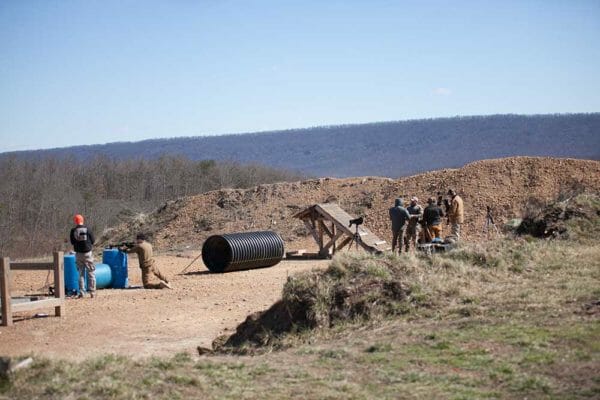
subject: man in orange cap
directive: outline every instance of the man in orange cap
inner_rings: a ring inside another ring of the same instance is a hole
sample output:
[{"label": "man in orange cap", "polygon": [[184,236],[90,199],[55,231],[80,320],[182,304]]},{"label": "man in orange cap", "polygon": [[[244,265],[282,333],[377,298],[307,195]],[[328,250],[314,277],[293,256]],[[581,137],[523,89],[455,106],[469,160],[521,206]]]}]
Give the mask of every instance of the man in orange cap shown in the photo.
[{"label": "man in orange cap", "polygon": [[85,288],[84,273],[87,273],[89,291],[92,298],[95,296],[96,285],[95,272],[95,267],[92,250],[95,239],[93,234],[89,228],[84,225],[84,219],[82,215],[76,214],[74,218],[75,227],[70,230],[70,241],[74,248],[76,255],[76,262],[79,273],[79,298],[83,297],[85,293]]}]

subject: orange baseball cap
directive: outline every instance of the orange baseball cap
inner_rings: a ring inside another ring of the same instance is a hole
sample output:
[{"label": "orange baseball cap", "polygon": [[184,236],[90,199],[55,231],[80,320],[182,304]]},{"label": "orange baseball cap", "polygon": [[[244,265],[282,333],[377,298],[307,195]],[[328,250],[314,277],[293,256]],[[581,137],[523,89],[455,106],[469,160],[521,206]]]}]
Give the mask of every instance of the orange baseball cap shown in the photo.
[{"label": "orange baseball cap", "polygon": [[82,215],[78,214],[76,215],[75,215],[73,219],[75,224],[80,225],[82,225],[84,223],[84,219]]}]

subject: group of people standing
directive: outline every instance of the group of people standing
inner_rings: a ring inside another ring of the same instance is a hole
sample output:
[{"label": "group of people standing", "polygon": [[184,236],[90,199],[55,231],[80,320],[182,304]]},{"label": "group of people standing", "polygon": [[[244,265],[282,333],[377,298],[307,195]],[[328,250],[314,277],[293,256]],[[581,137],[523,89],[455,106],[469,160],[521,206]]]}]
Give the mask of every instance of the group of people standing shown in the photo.
[{"label": "group of people standing", "polygon": [[455,190],[450,189],[447,193],[450,198],[446,203],[446,210],[442,210],[442,195],[437,200],[431,196],[427,201],[427,206],[423,209],[417,197],[412,197],[409,205],[405,208],[402,198],[396,198],[394,206],[388,209],[392,227],[392,250],[401,252],[404,244],[405,253],[409,251],[411,243],[415,248],[417,243],[442,242],[443,218],[446,217],[447,223],[451,228],[450,234],[445,240],[459,241],[461,234],[461,226],[464,221],[464,206],[462,198],[458,196]]},{"label": "group of people standing", "polygon": [[[78,214],[74,216],[75,227],[70,230],[70,241],[73,246],[75,253],[76,264],[79,272],[79,298],[83,298],[85,293],[85,274],[87,274],[88,286],[90,297],[94,298],[96,289],[95,266],[93,256],[93,246],[95,242],[94,236],[90,228],[85,225],[83,216]],[[140,268],[142,273],[142,281],[144,289],[156,289],[171,288],[168,279],[159,270],[153,257],[153,250],[145,235],[140,233],[136,237],[135,245],[131,248],[121,248],[118,250],[128,253],[137,253]],[[153,275],[160,279],[158,283],[151,282]]]}]

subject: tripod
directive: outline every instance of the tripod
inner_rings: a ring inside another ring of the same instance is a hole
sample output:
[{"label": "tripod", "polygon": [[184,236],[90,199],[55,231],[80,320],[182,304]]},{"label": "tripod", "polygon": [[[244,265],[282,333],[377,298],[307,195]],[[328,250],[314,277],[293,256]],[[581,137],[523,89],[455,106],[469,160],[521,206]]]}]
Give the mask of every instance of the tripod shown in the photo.
[{"label": "tripod", "polygon": [[499,230],[496,225],[493,217],[491,207],[487,206],[486,220],[483,227],[482,232],[486,234],[489,239],[490,234],[490,230],[491,232],[492,228],[496,235],[500,234]]},{"label": "tripod", "polygon": [[202,255],[202,253],[200,253],[197,257],[192,260],[182,271],[180,271],[179,275],[181,275],[189,269],[195,261],[199,259]]},{"label": "tripod", "polygon": [[355,248],[356,249],[358,250],[360,246],[361,240],[360,234],[358,233],[359,225],[360,224],[356,224],[355,227],[355,232],[350,242],[348,248],[348,252],[352,247],[354,244]]}]

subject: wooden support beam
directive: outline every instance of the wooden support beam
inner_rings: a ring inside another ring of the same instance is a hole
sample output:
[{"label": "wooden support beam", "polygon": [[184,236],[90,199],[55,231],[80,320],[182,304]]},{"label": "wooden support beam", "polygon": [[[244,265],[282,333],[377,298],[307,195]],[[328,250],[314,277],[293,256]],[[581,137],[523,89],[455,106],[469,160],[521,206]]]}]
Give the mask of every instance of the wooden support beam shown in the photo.
[{"label": "wooden support beam", "polygon": [[32,301],[19,303],[12,305],[12,312],[18,312],[31,311],[42,308],[50,308],[52,307],[59,308],[63,305],[63,300],[58,298],[48,298],[48,299]]},{"label": "wooden support beam", "polygon": [[[332,220],[332,226],[331,231],[334,237],[336,236],[336,227],[334,222]],[[337,240],[333,239],[333,243],[332,254],[335,254],[337,249],[336,246],[336,241]]]},{"label": "wooden support beam", "polygon": [[308,220],[304,219],[303,221],[308,230],[309,230],[315,241],[317,243],[319,242],[317,234],[314,228]]},{"label": "wooden support beam", "polygon": [[340,244],[340,245],[337,250],[340,250],[347,245],[352,242],[352,237],[346,237]]},{"label": "wooden support beam", "polygon": [[335,243],[340,237],[344,235],[344,232],[340,231],[338,231],[338,233],[324,246],[323,250],[327,250],[331,247],[335,245]]},{"label": "wooden support beam", "polygon": [[11,270],[53,270],[54,268],[54,263],[50,262],[13,262],[9,265]]},{"label": "wooden support beam", "polygon": [[13,324],[12,313],[12,307],[10,291],[11,282],[10,265],[10,260],[8,257],[0,258],[0,296],[2,303],[2,326],[10,326]]},{"label": "wooden support beam", "polygon": [[63,252],[53,252],[54,276],[54,293],[56,298],[60,300],[60,304],[55,307],[55,316],[61,317],[65,315],[65,302],[64,304],[65,297],[64,272],[64,261]]},{"label": "wooden support beam", "polygon": [[319,219],[319,223],[321,228],[324,232],[326,234],[331,238],[333,237],[333,235],[332,233],[325,224],[323,219]]},{"label": "wooden support beam", "polygon": [[320,255],[323,251],[324,240],[324,236],[323,225],[322,220],[319,220],[317,226],[318,235],[319,241],[318,239],[319,250]]}]

